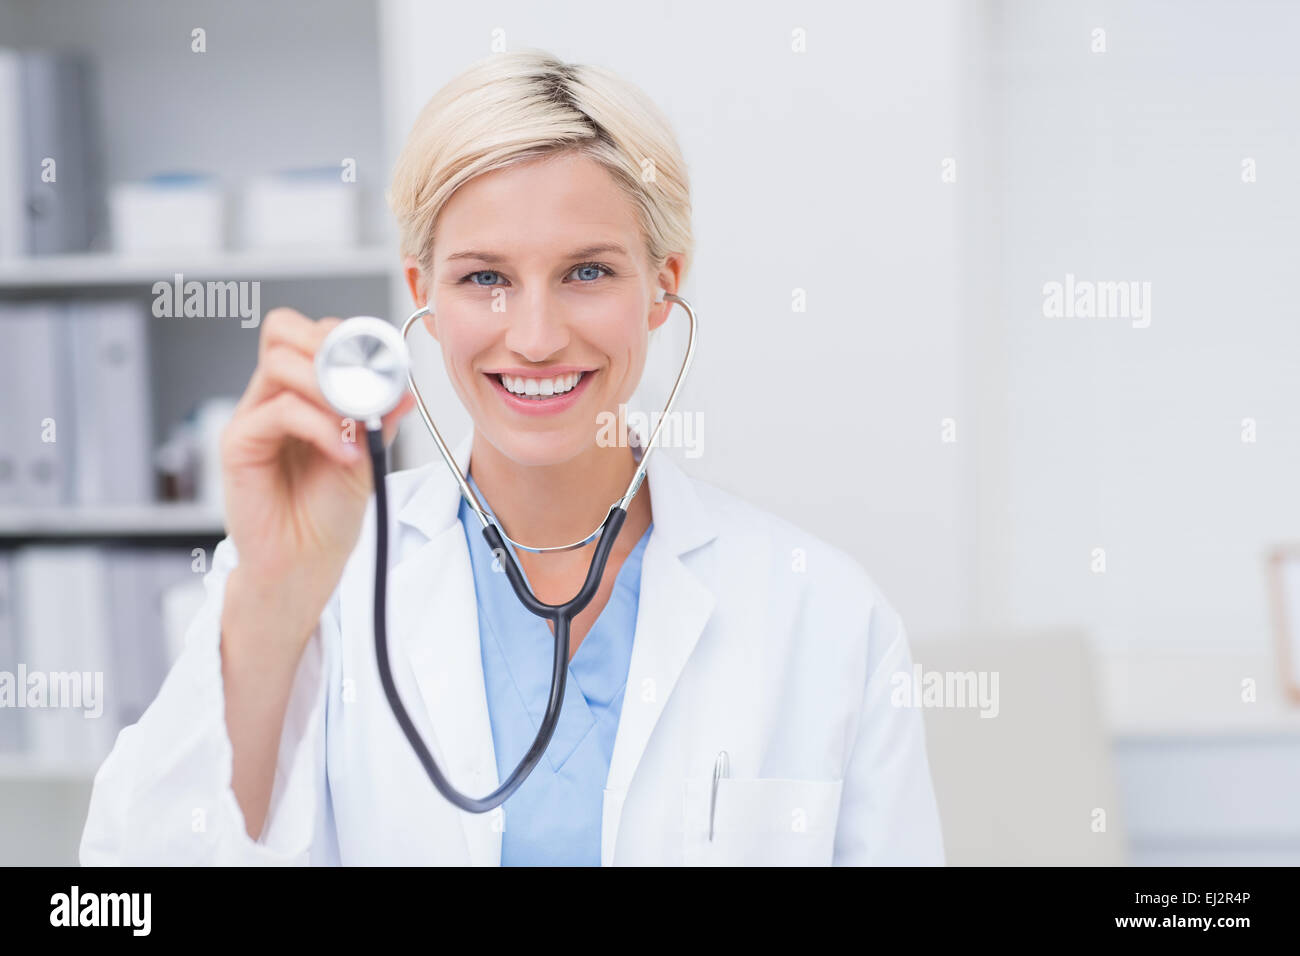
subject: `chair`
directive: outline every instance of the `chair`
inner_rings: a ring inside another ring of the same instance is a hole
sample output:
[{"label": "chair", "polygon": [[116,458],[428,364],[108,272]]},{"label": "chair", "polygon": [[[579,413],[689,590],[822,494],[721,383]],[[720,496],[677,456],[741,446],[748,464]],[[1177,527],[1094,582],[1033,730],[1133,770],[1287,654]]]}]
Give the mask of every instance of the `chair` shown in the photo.
[{"label": "chair", "polygon": [[943,827],[948,865],[1125,865],[1125,838],[1106,721],[1099,705],[1094,666],[1086,641],[1078,634],[1044,634],[1023,636],[912,641],[912,654],[923,675],[935,671],[944,679],[967,674],[966,687],[983,671],[989,691],[996,687],[996,716],[983,717],[978,706],[952,707],[958,699],[947,698],[948,707],[924,707],[928,754]]}]

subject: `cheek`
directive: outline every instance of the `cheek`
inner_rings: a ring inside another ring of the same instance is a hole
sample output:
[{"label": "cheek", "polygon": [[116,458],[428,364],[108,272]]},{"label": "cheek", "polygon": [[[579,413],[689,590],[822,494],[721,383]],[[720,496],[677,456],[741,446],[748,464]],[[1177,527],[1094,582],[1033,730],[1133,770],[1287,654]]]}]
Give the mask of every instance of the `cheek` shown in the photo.
[{"label": "cheek", "polygon": [[648,345],[648,331],[646,317],[638,312],[630,312],[616,321],[610,321],[609,317],[597,327],[590,330],[589,342],[607,358],[612,373],[605,386],[614,392],[610,397],[618,401],[626,401],[638,385],[646,360]]},{"label": "cheek", "polygon": [[596,350],[605,355],[616,369],[644,357],[648,342],[647,316],[633,306],[619,309],[606,309],[590,317],[585,317],[581,330],[582,337]]},{"label": "cheek", "polygon": [[439,327],[441,348],[444,364],[453,381],[470,388],[475,384],[474,377],[478,374],[474,369],[475,360],[489,347],[492,340],[472,323],[461,323],[453,321],[444,321]]}]

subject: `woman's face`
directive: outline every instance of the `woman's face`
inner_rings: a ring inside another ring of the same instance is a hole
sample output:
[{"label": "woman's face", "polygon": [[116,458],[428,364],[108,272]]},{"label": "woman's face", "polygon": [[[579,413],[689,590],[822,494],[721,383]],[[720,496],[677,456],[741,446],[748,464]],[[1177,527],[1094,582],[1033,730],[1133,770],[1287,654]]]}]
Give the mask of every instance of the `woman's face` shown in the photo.
[{"label": "woman's face", "polygon": [[446,369],[477,430],[498,450],[521,465],[540,466],[568,461],[594,446],[602,412],[613,413],[630,398],[644,369],[649,331],[665,321],[670,304],[652,304],[659,287],[675,291],[681,257],[671,257],[661,273],[653,275],[632,204],[603,167],[584,155],[568,152],[485,174],[460,187],[443,209],[436,225],[431,277],[421,277],[408,263],[408,275],[433,312],[425,324],[440,344]]}]

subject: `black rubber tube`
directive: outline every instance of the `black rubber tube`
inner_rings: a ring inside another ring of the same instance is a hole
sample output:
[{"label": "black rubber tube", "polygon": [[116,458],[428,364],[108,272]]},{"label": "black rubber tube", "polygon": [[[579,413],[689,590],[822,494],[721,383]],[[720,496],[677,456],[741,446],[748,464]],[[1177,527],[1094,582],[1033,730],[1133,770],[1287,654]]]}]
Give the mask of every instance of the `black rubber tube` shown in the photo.
[{"label": "black rubber tube", "polygon": [[469,812],[484,813],[497,807],[519,788],[543,756],[557,726],[565,694],[571,620],[589,604],[598,590],[613,545],[626,519],[626,511],[618,507],[612,508],[602,529],[584,585],[573,599],[560,605],[547,605],[536,598],[494,524],[482,529],[485,539],[503,567],[518,598],[530,612],[554,623],[554,652],[551,688],[543,720],[535,739],[518,765],[498,788],[483,798],[470,797],[457,790],[439,769],[401,701],[391,673],[386,628],[386,606],[388,554],[388,514],[386,490],[386,452],[380,430],[367,431],[373,470],[377,520],[374,595],[374,635],[378,670],[390,707],[410,744],[437,790],[451,803]]}]

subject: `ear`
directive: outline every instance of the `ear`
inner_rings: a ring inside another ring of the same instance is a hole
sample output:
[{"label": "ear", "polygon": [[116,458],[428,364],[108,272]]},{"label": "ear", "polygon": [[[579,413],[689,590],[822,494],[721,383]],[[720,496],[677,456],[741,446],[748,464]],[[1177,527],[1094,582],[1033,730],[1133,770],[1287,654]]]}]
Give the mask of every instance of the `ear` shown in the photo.
[{"label": "ear", "polygon": [[[403,260],[403,269],[405,278],[413,300],[418,309],[425,307],[428,300],[428,290],[424,274],[414,257],[406,256]],[[433,313],[428,313],[423,318],[423,324],[430,335],[437,339],[437,333]]]},{"label": "ear", "polygon": [[[678,290],[685,257],[679,253],[673,253],[668,256],[656,277],[656,289],[675,294]],[[649,318],[649,329],[653,331],[665,323],[674,305],[665,299],[662,303],[651,303]]]}]

